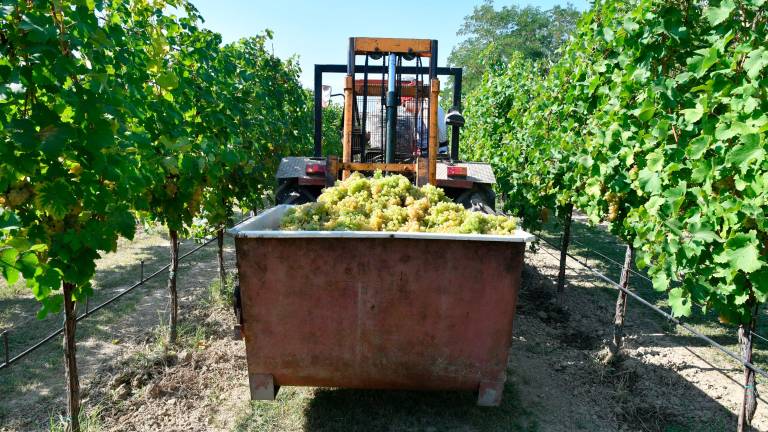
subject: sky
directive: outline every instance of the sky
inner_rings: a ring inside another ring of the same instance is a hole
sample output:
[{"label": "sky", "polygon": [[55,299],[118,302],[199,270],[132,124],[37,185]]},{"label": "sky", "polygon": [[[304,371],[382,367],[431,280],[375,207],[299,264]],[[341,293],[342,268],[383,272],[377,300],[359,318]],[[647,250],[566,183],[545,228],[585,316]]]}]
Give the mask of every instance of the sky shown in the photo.
[{"label": "sky", "polygon": [[[312,88],[314,64],[345,64],[349,37],[356,36],[438,39],[438,64],[443,67],[451,50],[461,39],[456,33],[465,19],[482,0],[444,0],[440,1],[388,0],[371,1],[309,0],[192,0],[205,20],[204,27],[222,34],[225,43],[255,35],[268,28],[274,32],[274,38],[271,42],[274,53],[283,59],[297,54],[302,69],[301,82],[306,88]],[[504,5],[535,6],[548,9],[555,5],[565,5],[567,0],[560,1],[556,0],[497,0],[494,4],[498,8]],[[324,80],[324,84],[332,85],[334,92],[340,92],[343,81],[341,74]],[[585,10],[588,6],[588,0],[569,0],[578,10]]]}]

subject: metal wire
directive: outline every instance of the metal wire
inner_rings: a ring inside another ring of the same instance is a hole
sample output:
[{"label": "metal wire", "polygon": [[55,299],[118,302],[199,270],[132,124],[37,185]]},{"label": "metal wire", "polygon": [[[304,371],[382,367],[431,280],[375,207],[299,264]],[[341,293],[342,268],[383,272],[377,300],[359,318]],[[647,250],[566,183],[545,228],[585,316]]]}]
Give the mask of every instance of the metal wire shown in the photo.
[{"label": "metal wire", "polygon": [[[588,251],[601,257],[622,268],[623,268],[624,264],[613,259],[593,249],[588,247],[584,244],[579,241],[572,238],[570,241],[580,246]],[[653,283],[651,279],[639,272],[631,268],[628,270],[633,274],[651,283]]]},{"label": "metal wire", "polygon": [[[571,238],[570,242],[580,245],[584,249],[590,253],[595,254],[612,263],[623,269],[624,264],[617,261],[606,255],[601,253],[579,241]],[[653,284],[653,282],[650,278],[631,268],[628,270],[633,274],[650,283]],[[751,334],[768,343],[768,338],[765,337],[751,330]],[[540,234],[539,237],[546,241]]]},{"label": "metal wire", "polygon": [[[768,373],[750,362],[745,361],[739,356],[705,335],[699,332],[687,324],[649,302],[634,292],[623,287],[606,276],[602,273],[584,263],[570,253],[566,253],[567,256],[575,261],[599,278],[607,283],[615,289],[622,291],[636,300],[664,317],[670,321],[682,327],[695,336],[705,341],[715,348],[761,376],[768,378]],[[544,238],[538,237],[551,248],[559,252],[559,248]],[[557,259],[560,259],[555,255],[545,251],[551,256]],[[575,269],[566,263],[567,267],[575,271]]]},{"label": "metal wire", "polygon": [[[170,264],[167,264],[146,278],[143,277],[143,264],[142,267],[142,276],[140,281],[102,303],[90,311],[86,307],[86,312],[76,318],[76,323],[84,319],[119,299],[145,283],[169,269]],[[7,341],[10,330],[4,331],[2,335],[5,341],[5,355],[6,361],[0,365],[0,370],[8,367],[39,348],[43,345],[63,332],[63,327],[61,327],[33,345],[14,357],[8,360],[9,355]],[[178,261],[180,261],[215,241],[218,237],[214,236],[205,241],[201,244],[183,255],[179,256]],[[236,225],[238,225],[248,218],[243,218]]]},{"label": "metal wire", "polygon": [[752,335],[757,337],[762,340],[768,342],[768,338],[765,337],[758,334],[753,331],[751,331],[751,333]]}]

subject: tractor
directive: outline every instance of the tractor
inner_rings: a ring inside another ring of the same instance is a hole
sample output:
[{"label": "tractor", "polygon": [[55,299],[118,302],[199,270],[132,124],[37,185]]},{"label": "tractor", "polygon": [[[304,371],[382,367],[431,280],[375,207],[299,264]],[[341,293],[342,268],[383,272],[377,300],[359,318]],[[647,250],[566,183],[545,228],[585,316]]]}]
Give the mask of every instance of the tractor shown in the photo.
[{"label": "tractor", "polygon": [[[282,157],[277,173],[276,204],[301,204],[315,201],[324,188],[356,171],[369,175],[377,171],[387,174],[403,174],[418,186],[430,184],[443,188],[449,198],[469,209],[490,213],[495,212],[494,174],[490,164],[461,161],[459,154],[460,130],[465,122],[461,112],[462,68],[437,67],[438,45],[437,40],[354,37],[349,39],[348,65],[332,64],[314,65],[314,155],[310,157]],[[343,93],[342,154],[323,157],[323,105],[327,103],[330,87],[322,85],[325,74],[346,74]],[[452,104],[446,115],[439,105],[440,77],[453,77]]]}]

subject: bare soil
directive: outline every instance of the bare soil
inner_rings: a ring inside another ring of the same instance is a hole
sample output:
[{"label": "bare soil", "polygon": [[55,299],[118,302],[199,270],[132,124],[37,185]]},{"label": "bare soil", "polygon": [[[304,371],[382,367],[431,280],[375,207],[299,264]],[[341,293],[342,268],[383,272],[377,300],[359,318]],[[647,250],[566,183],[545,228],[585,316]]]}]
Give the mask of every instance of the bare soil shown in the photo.
[{"label": "bare soil", "polygon": [[[607,339],[611,337],[615,292],[595,283],[594,277],[578,270],[578,264],[569,261],[568,283],[562,298],[558,300],[554,284],[558,261],[541,248],[536,252],[528,252],[511,350],[504,404],[496,409],[475,408],[473,395],[460,392],[429,393],[362,391],[313,388],[282,388],[275,402],[249,402],[243,342],[231,340],[232,314],[226,307],[205,301],[204,287],[215,278],[214,259],[188,267],[183,283],[191,285],[181,314],[188,326],[181,347],[163,351],[151,338],[157,319],[119,321],[121,348],[99,358],[99,365],[86,366],[84,396],[100,430],[113,431],[332,431],[336,430],[481,431],[535,430],[546,431],[734,431],[741,393],[739,386],[742,368],[709,347],[681,337],[636,302],[629,300],[624,361],[605,365]],[[1,431],[47,429],[47,413],[25,409],[0,395],[0,406],[15,406],[12,413],[2,418]],[[760,400],[754,423],[755,430],[767,431],[766,401]],[[49,406],[60,406],[63,392],[58,389]],[[82,365],[92,352],[86,343],[80,352]],[[146,297],[146,302],[164,303],[164,295]],[[226,251],[230,264],[233,258],[231,247]]]}]

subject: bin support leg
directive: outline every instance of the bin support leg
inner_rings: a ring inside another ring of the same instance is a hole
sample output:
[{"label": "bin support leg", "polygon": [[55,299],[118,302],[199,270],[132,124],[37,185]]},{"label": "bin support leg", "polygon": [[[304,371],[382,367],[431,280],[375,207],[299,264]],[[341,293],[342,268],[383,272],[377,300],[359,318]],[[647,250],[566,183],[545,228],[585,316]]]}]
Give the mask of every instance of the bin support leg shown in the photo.
[{"label": "bin support leg", "polygon": [[477,406],[496,407],[500,405],[503,393],[505,381],[504,380],[488,381],[485,380],[480,382],[478,393]]},{"label": "bin support leg", "polygon": [[274,385],[274,377],[270,374],[265,374],[249,373],[249,383],[251,398],[251,400],[274,400],[279,389],[279,386]]}]

